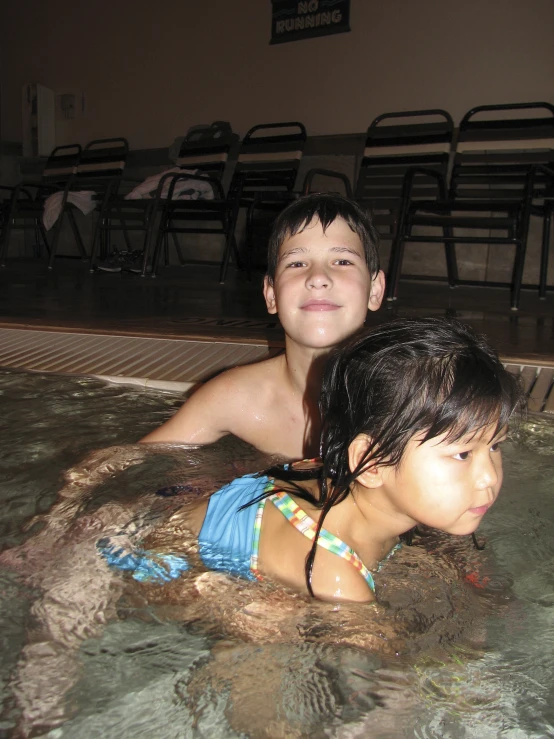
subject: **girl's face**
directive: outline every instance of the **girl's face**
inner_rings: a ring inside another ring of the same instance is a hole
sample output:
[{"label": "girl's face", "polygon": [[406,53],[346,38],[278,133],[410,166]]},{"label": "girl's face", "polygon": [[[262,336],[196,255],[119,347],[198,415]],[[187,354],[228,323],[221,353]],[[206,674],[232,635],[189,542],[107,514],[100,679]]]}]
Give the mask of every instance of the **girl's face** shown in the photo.
[{"label": "girl's face", "polygon": [[[495,501],[501,488],[503,476],[500,445],[506,437],[506,428],[497,433],[494,423],[453,443],[445,440],[446,434],[421,443],[419,436],[410,440],[399,467],[382,467],[383,485],[376,491],[377,497],[384,496],[378,504],[396,517],[405,517],[412,522],[407,528],[419,523],[457,535],[471,534],[476,530],[482,518]],[[373,499],[374,506],[379,501]]]}]

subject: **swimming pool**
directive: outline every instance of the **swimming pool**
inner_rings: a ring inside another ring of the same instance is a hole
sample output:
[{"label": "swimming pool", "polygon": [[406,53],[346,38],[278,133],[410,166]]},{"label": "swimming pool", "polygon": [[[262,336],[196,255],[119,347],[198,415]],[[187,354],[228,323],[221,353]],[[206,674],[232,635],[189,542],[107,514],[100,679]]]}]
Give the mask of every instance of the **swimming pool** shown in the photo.
[{"label": "swimming pool", "polygon": [[[147,587],[107,573],[99,563],[94,543],[106,528],[140,518],[157,521],[180,504],[177,496],[153,506],[151,492],[162,486],[186,481],[191,494],[204,494],[213,483],[265,466],[266,459],[238,441],[227,440],[203,451],[182,447],[138,447],[132,443],[181,405],[181,396],[105,384],[96,380],[0,371],[2,414],[0,421],[0,549],[5,548],[0,564],[0,636],[3,654],[0,669],[0,736],[10,736],[17,726],[30,735],[55,738],[220,737],[419,737],[540,738],[554,735],[554,494],[554,422],[539,418],[528,421],[506,446],[504,491],[477,534],[488,543],[483,553],[469,548],[466,540],[427,536],[387,565],[380,578],[380,607],[322,604],[264,585],[237,581],[211,573],[194,573],[166,589]],[[21,527],[31,516],[51,511],[51,515],[24,532]]]}]

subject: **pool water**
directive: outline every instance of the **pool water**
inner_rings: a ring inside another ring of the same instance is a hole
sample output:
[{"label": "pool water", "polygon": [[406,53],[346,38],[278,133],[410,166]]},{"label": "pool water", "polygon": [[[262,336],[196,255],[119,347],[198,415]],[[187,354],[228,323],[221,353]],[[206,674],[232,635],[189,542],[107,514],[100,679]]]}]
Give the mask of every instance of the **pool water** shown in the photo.
[{"label": "pool water", "polygon": [[323,604],[271,586],[194,570],[167,586],[144,585],[107,569],[94,546],[99,537],[131,524],[153,529],[183,507],[183,497],[156,498],[152,492],[165,485],[186,484],[188,497],[204,496],[232,477],[267,466],[268,459],[237,440],[227,439],[207,449],[163,445],[139,446],[134,442],[176,410],[184,399],[177,395],[106,384],[96,380],[0,371],[0,551],[0,736],[92,737],[120,739],[198,737],[439,737],[492,739],[554,736],[554,460],[554,421],[529,418],[506,444],[504,491],[477,533],[486,549],[477,552],[468,540],[426,532],[387,563],[378,577],[379,606]]}]

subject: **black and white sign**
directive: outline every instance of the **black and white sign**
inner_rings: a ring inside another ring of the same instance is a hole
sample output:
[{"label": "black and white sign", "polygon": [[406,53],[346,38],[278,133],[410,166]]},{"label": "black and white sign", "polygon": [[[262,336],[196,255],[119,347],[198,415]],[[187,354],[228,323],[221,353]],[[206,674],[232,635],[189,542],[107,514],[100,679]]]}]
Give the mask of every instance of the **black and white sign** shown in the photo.
[{"label": "black and white sign", "polygon": [[350,31],[349,18],[350,0],[272,0],[272,23],[271,44],[281,43],[332,34]]}]

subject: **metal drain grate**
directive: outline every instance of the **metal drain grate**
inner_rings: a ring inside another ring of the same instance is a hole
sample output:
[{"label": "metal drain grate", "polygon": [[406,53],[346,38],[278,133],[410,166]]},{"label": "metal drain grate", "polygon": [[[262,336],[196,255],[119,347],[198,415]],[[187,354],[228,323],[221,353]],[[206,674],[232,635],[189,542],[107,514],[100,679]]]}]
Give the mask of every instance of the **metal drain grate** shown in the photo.
[{"label": "metal drain grate", "polygon": [[175,318],[170,321],[173,324],[188,326],[190,325],[195,326],[199,325],[203,326],[254,329],[279,329],[280,325],[279,321],[266,319],[229,319],[202,317],[189,317],[185,318]]},{"label": "metal drain grate", "polygon": [[[182,390],[204,381],[230,367],[257,361],[281,353],[281,348],[270,348],[264,343],[254,344],[131,337],[102,334],[63,333],[28,329],[12,329],[0,328],[0,366],[36,371],[66,374],[99,376],[117,382],[126,382]],[[528,408],[530,412],[554,414],[554,366],[525,363],[504,356],[504,364],[509,371],[521,377],[528,399]]]},{"label": "metal drain grate", "polygon": [[65,333],[24,329],[0,329],[0,366],[52,373],[101,376],[114,381],[133,380],[138,383],[181,390],[208,379],[224,369],[264,359],[279,353],[281,349],[270,349],[265,345],[149,338],[91,334]]},{"label": "metal drain grate", "polygon": [[510,363],[510,359],[505,359],[504,364],[507,370],[520,377],[526,394],[528,398],[528,411],[536,413],[550,413],[554,414],[554,366],[546,366]]}]

